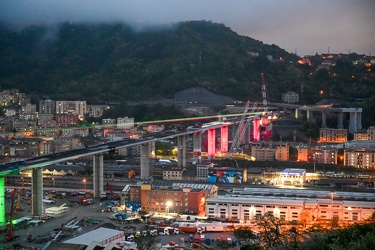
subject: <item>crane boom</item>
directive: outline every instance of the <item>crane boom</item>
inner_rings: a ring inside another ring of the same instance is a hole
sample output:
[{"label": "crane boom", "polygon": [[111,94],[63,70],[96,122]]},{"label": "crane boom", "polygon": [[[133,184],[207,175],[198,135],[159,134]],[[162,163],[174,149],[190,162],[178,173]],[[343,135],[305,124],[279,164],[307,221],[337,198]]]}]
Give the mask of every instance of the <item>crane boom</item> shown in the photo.
[{"label": "crane boom", "polygon": [[[248,113],[250,102],[249,103],[248,101],[246,105],[240,121],[234,138],[230,149],[228,152],[231,154],[236,153],[234,152],[239,146],[241,141],[244,136],[245,131],[249,128],[251,121],[251,119],[248,119],[245,124],[245,121],[246,117],[248,114]],[[257,106],[257,105],[258,104],[254,103],[250,111],[250,115],[254,113]]]},{"label": "crane boom", "polygon": [[249,108],[250,102],[248,101],[245,106],[244,110],[241,116],[240,120],[238,124],[238,128],[234,137],[232,143],[230,150],[228,152],[229,154],[233,154],[236,147],[237,148],[238,146],[240,141],[241,129],[243,126],[245,118]]}]

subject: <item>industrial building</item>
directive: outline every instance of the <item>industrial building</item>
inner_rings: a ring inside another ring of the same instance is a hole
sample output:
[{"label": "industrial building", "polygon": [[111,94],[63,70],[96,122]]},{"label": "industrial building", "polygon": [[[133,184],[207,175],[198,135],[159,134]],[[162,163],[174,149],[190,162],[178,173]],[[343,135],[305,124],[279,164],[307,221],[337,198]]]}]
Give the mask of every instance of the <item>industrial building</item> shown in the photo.
[{"label": "industrial building", "polygon": [[260,189],[254,190],[244,190],[241,194],[231,195],[220,195],[206,200],[206,216],[212,218],[249,221],[258,215],[263,215],[268,212],[272,212],[275,217],[281,218],[287,221],[299,221],[301,218],[301,214],[307,214],[307,221],[329,220],[336,216],[341,221],[351,222],[369,219],[375,211],[375,201],[373,193],[339,192],[320,191],[289,189]]}]

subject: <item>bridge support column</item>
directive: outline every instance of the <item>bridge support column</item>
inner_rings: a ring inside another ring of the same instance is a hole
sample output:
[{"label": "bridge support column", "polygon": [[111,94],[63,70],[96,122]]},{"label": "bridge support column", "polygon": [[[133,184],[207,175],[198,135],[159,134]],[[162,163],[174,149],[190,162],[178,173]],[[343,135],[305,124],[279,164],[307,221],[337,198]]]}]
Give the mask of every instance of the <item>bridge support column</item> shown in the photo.
[{"label": "bridge support column", "polygon": [[222,154],[226,154],[228,151],[228,126],[224,126],[222,127],[221,128],[221,152]]},{"label": "bridge support column", "polygon": [[42,168],[33,168],[32,171],[31,185],[32,195],[32,216],[42,216],[43,214],[43,183]]},{"label": "bridge support column", "polygon": [[343,117],[344,113],[342,112],[338,112],[338,123],[337,128],[342,129],[340,128],[344,128],[343,121]]},{"label": "bridge support column", "polygon": [[362,123],[361,125],[362,119],[362,112],[357,112],[357,131],[363,130],[362,129]]},{"label": "bridge support column", "polygon": [[253,140],[256,141],[260,141],[260,120],[259,118],[255,118],[253,121]]},{"label": "bridge support column", "polygon": [[216,142],[215,133],[215,129],[208,129],[208,135],[207,148],[208,158],[209,160],[214,159],[215,155],[216,147],[215,140]]},{"label": "bridge support column", "polygon": [[313,122],[313,111],[309,110],[307,110],[307,121],[311,123]]},{"label": "bridge support column", "polygon": [[103,184],[103,155],[101,154],[99,155],[94,155],[93,158],[93,189],[94,197],[100,197],[100,194],[104,191]]},{"label": "bridge support column", "polygon": [[186,168],[186,146],[187,136],[185,135],[181,136],[180,135],[177,139],[178,149],[178,167],[182,168]]},{"label": "bridge support column", "polygon": [[296,108],[295,111],[295,117],[296,119],[300,119],[302,115],[302,114],[301,110],[300,110]]},{"label": "bridge support column", "polygon": [[352,133],[357,132],[357,112],[350,112],[350,119],[349,132]]},{"label": "bridge support column", "polygon": [[202,145],[201,147],[202,141],[202,136],[201,132],[195,132],[193,135],[193,140],[194,160],[196,163],[200,163],[201,161],[201,151]]},{"label": "bridge support column", "polygon": [[149,143],[144,143],[146,144],[141,144],[141,157],[140,164],[141,162],[140,171],[140,178],[143,180],[148,180],[150,177],[150,148]]},{"label": "bridge support column", "polygon": [[323,111],[322,114],[322,123],[321,127],[324,128],[328,127],[327,126],[326,121],[326,112]]},{"label": "bridge support column", "polygon": [[6,218],[5,201],[5,176],[0,176],[0,227],[2,227],[6,225]]}]

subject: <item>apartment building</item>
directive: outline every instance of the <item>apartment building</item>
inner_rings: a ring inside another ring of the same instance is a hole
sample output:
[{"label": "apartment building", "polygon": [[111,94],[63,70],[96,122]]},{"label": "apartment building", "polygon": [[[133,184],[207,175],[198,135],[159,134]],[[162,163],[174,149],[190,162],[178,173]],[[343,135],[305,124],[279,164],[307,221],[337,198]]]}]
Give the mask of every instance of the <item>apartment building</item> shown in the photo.
[{"label": "apartment building", "polygon": [[356,168],[365,169],[375,170],[375,149],[373,148],[371,149],[362,148],[358,149],[346,149],[344,152],[344,165],[347,166],[352,166]]},{"label": "apartment building", "polygon": [[347,129],[340,129],[324,128],[320,128],[319,142],[330,142],[337,143],[346,142],[348,139]]}]

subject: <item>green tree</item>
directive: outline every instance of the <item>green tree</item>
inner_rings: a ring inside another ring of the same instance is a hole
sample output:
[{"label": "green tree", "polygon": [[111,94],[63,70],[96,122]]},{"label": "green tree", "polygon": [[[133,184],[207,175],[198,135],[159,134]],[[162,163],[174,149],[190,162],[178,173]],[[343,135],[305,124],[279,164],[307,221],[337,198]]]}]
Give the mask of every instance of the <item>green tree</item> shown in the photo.
[{"label": "green tree", "polygon": [[257,242],[257,238],[253,231],[248,227],[246,227],[242,226],[234,230],[234,235],[237,239],[239,243],[240,241],[242,245],[258,245],[253,243]]},{"label": "green tree", "polygon": [[274,216],[272,212],[268,212],[263,215],[260,215],[256,217],[256,223],[260,229],[260,233],[259,235],[260,239],[260,243],[265,245],[267,247],[274,247],[277,245],[282,243],[283,227],[284,224],[285,226],[285,221],[281,220],[281,219]]}]

